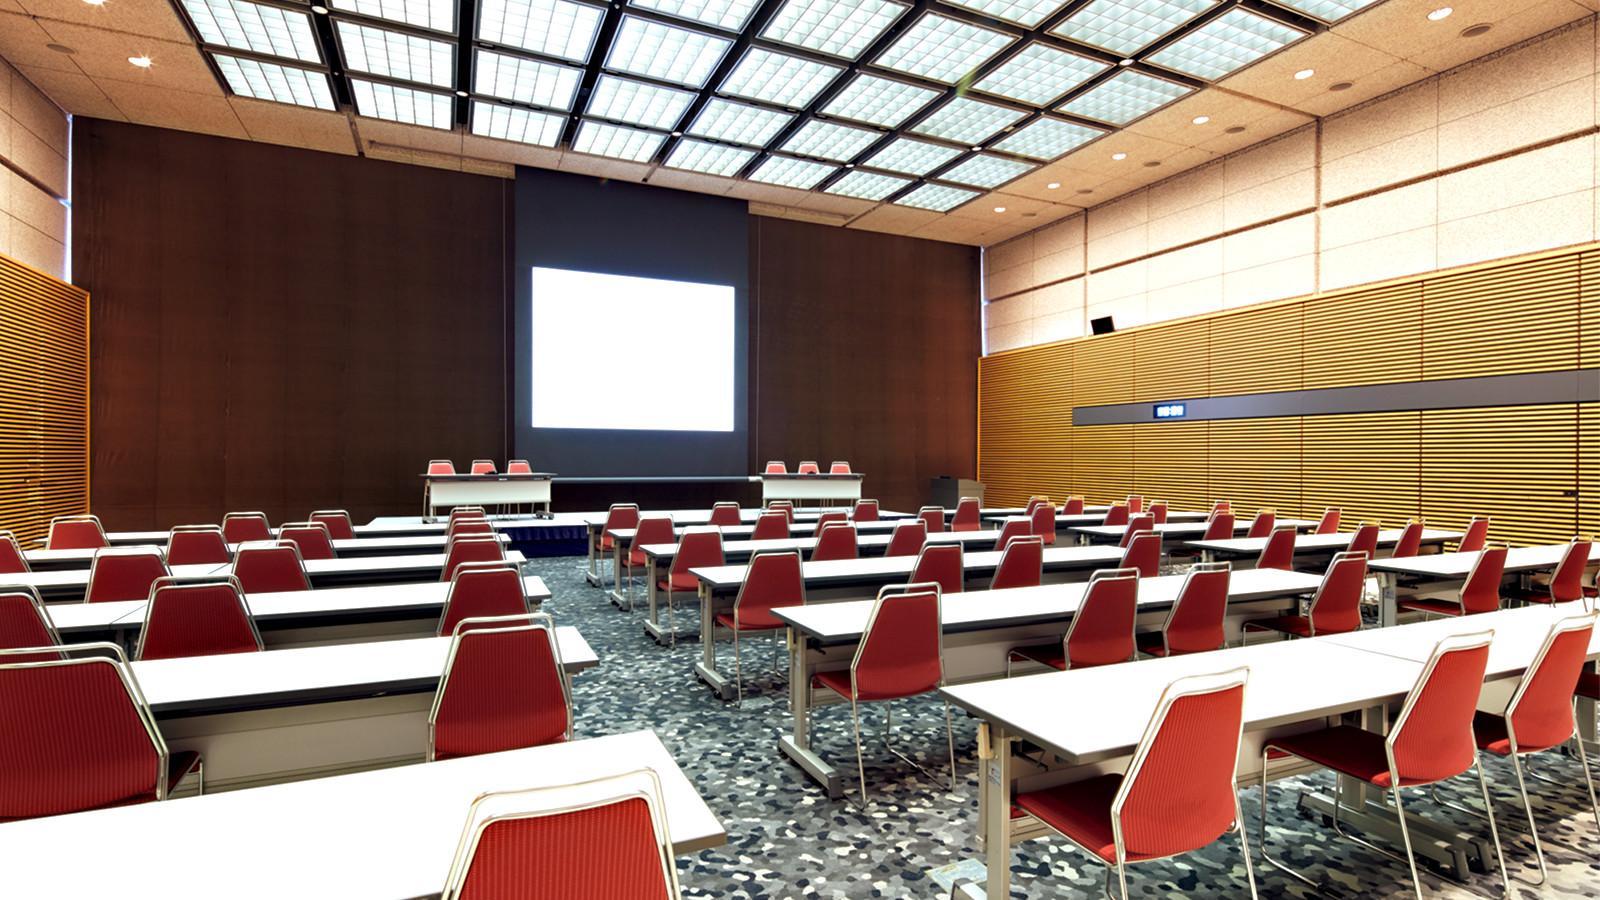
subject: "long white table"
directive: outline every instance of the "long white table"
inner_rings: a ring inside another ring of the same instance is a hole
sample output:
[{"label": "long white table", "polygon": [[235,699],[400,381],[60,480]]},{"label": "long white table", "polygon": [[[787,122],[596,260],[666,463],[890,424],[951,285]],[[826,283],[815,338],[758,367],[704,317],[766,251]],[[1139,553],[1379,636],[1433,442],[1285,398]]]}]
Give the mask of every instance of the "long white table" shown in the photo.
[{"label": "long white table", "polygon": [[[1409,557],[1374,560],[1368,568],[1378,577],[1380,589],[1380,614],[1382,624],[1391,625],[1397,621],[1399,598],[1404,580],[1404,590],[1408,596],[1459,588],[1467,577],[1480,554],[1476,552],[1449,552]],[[1504,569],[1504,580],[1515,581],[1530,573],[1553,570],[1566,552],[1567,543],[1511,548],[1508,552]],[[1600,565],[1600,542],[1590,547],[1589,566]]]},{"label": "long white table", "polygon": [[[336,539],[331,542],[338,558],[358,558],[443,552],[447,542],[445,535],[441,532],[433,535],[344,539]],[[24,557],[32,569],[39,571],[90,567],[97,551],[93,549],[24,550]],[[151,543],[152,547],[164,555],[166,548],[164,539],[159,543]],[[510,542],[509,536],[499,533],[494,536],[504,545]],[[229,553],[236,552],[240,544],[228,544]]]},{"label": "long white table", "polygon": [[[1164,540],[1183,541],[1202,538],[1209,527],[1209,522],[1203,521],[1171,522],[1154,526],[1153,530],[1162,535]],[[1127,530],[1126,525],[1108,526],[1095,524],[1073,526],[1068,529],[1071,533],[1078,535],[1080,540],[1086,543],[1101,542],[1120,542]],[[1281,518],[1276,520],[1274,528],[1293,527],[1302,532],[1315,527],[1318,523],[1312,520]],[[1247,534],[1252,523],[1249,519],[1235,521],[1235,534]]]},{"label": "long white table", "polygon": [[[653,732],[641,731],[544,746],[205,796],[0,824],[0,851],[7,895],[19,898],[90,897],[161,897],[167,900],[283,900],[390,900],[437,895],[442,889],[473,799],[485,792],[571,784],[649,767],[661,779],[663,808],[675,855],[683,855],[723,844],[727,837],[721,824]],[[84,861],[85,848],[98,848],[134,865]],[[176,853],[179,864],[158,864]]]},{"label": "long white table", "polygon": [[[35,588],[45,602],[83,601],[89,576],[88,569],[65,569],[0,575],[0,587],[11,585],[26,585]],[[203,564],[171,567],[170,576],[179,581],[202,581],[228,573],[229,565]]]},{"label": "long white table", "polygon": [[763,504],[782,499],[795,502],[824,501],[853,501],[862,499],[862,485],[864,477],[863,473],[836,474],[824,473],[803,475],[794,473],[782,474],[765,474],[758,476],[762,486]]},{"label": "long white table", "polygon": [[[1058,531],[1080,526],[1097,526],[1103,523],[1106,511],[1103,507],[1098,510],[1069,515],[1058,513],[1055,519]],[[1025,509],[1017,509],[983,515],[983,520],[997,526],[1009,520],[1025,517]],[[1209,514],[1204,512],[1182,511],[1169,511],[1167,517],[1169,523],[1205,521]]]},{"label": "long white table", "polygon": [[551,489],[554,473],[536,473],[514,474],[501,473],[481,474],[460,473],[447,475],[421,475],[424,487],[424,516],[429,519],[436,518],[438,508],[458,506],[501,506],[527,504],[536,507],[542,505],[548,518],[551,505]]},{"label": "long white table", "polygon": [[[1236,568],[1242,563],[1251,564],[1265,548],[1269,538],[1234,538],[1214,540],[1194,540],[1185,542],[1185,546],[1200,551],[1202,561],[1209,562],[1224,559],[1232,560]],[[1355,532],[1340,532],[1329,534],[1298,534],[1295,543],[1295,555],[1312,557],[1323,562],[1335,554],[1348,549]],[[1423,548],[1436,549],[1444,544],[1461,540],[1464,535],[1460,531],[1424,529],[1421,538]],[[1377,544],[1378,548],[1392,548],[1404,533],[1403,529],[1387,529],[1378,531]]]}]

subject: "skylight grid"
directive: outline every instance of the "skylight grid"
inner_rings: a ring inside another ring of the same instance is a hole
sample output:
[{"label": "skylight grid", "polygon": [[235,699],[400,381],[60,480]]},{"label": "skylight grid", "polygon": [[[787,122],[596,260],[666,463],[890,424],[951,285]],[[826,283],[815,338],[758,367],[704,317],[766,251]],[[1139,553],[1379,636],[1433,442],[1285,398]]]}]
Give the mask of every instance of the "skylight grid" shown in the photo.
[{"label": "skylight grid", "polygon": [[1016,131],[994,145],[995,149],[1043,161],[1052,160],[1103,135],[1103,131],[1058,119],[1040,118]]},{"label": "skylight grid", "polygon": [[917,21],[874,61],[877,65],[947,84],[956,83],[1012,43],[1014,39],[1011,35],[974,25],[936,13],[926,13]]},{"label": "skylight grid", "polygon": [[1210,80],[1217,80],[1305,36],[1303,32],[1243,9],[1235,8],[1195,29],[1149,57],[1150,62]]},{"label": "skylight grid", "polygon": [[821,109],[823,113],[837,117],[891,128],[896,127],[938,97],[940,93],[932,89],[892,79],[861,73],[854,78]]},{"label": "skylight grid", "polygon": [[934,184],[925,184],[895,201],[895,204],[908,206],[941,212],[947,212],[979,196],[979,192],[946,185]]},{"label": "skylight grid", "polygon": [[750,176],[752,180],[776,185],[809,190],[837,170],[837,166],[811,161],[779,156],[769,156]]},{"label": "skylight grid", "polygon": [[848,163],[883,135],[877,132],[828,122],[813,120],[808,122],[783,145],[782,149],[791,153]]},{"label": "skylight grid", "polygon": [[864,162],[866,166],[917,176],[925,175],[961,155],[962,151],[954,148],[901,136]]},{"label": "skylight grid", "polygon": [[546,147],[555,147],[559,142],[566,120],[566,116],[473,100],[471,110],[471,130],[474,135]]},{"label": "skylight grid", "polygon": [[1330,23],[1335,22],[1373,4],[1378,0],[1276,0],[1282,5]]},{"label": "skylight grid", "polygon": [[949,3],[974,10],[993,17],[1032,28],[1065,5],[1068,0],[944,0]]},{"label": "skylight grid", "polygon": [[989,155],[975,155],[939,175],[940,179],[983,188],[994,188],[1017,178],[1036,167],[1030,164],[1002,157]]},{"label": "skylight grid", "polygon": [[713,97],[707,104],[688,129],[689,134],[735,143],[758,146],[766,145],[795,118],[792,114]]},{"label": "skylight grid", "polygon": [[1067,93],[1108,68],[1108,64],[1041,44],[1031,44],[972,86],[978,90],[1041,106]]},{"label": "skylight grid", "polygon": [[1188,87],[1133,71],[1125,70],[1060,107],[1062,111],[1118,125],[1126,124],[1191,92]]},{"label": "skylight grid", "polygon": [[664,141],[666,135],[592,120],[583,120],[573,141],[573,148],[576,152],[609,157],[636,162],[646,162],[653,157]]},{"label": "skylight grid", "polygon": [[453,87],[455,70],[455,44],[340,20],[337,27],[346,65],[350,70],[439,87]]},{"label": "skylight grid", "polygon": [[727,177],[732,177],[742,170],[757,154],[754,150],[684,138],[678,142],[664,164],[669,167]]},{"label": "skylight grid", "polygon": [[432,30],[454,33],[456,29],[455,0],[332,0],[330,5],[337,10],[353,12],[361,15]]},{"label": "skylight grid", "polygon": [[183,4],[204,43],[303,61],[321,63],[322,59],[309,17],[306,13],[239,0],[183,0]]},{"label": "skylight grid", "polygon": [[598,30],[605,13],[605,7],[566,0],[480,0],[477,39],[575,62],[588,62]]},{"label": "skylight grid", "polygon": [[1218,0],[1094,0],[1053,29],[1051,33],[1103,48],[1130,57],[1141,49],[1216,5]]},{"label": "skylight grid", "polygon": [[328,76],[323,72],[303,69],[249,59],[213,54],[214,59],[233,93],[245,97],[331,111],[335,108]]},{"label": "skylight grid", "polygon": [[903,4],[886,0],[788,0],[778,10],[761,33],[763,38],[853,60],[857,58],[910,7]]},{"label": "skylight grid", "polygon": [[873,201],[880,201],[911,184],[914,180],[881,173],[853,170],[825,189],[827,193]]},{"label": "skylight grid", "polygon": [[977,144],[1025,117],[1025,112],[964,97],[957,97],[925,118],[910,130],[915,132],[967,144]]},{"label": "skylight grid", "polygon": [[844,70],[841,66],[751,47],[719,88],[722,93],[799,109],[804,108]]},{"label": "skylight grid", "polygon": [[759,4],[756,0],[632,0],[630,5],[655,11],[660,13],[730,31],[740,31]]},{"label": "skylight grid", "polygon": [[733,41],[707,33],[673,26],[631,15],[624,17],[607,54],[606,65],[610,69],[696,88],[702,88]]},{"label": "skylight grid", "polygon": [[352,78],[351,83],[358,115],[395,122],[448,130],[453,126],[453,99],[450,95]]},{"label": "skylight grid", "polygon": [[601,76],[591,94],[587,115],[614,120],[658,130],[670,130],[676,125],[695,98],[694,93],[631,80],[607,74]]},{"label": "skylight grid", "polygon": [[476,53],[474,89],[476,93],[526,104],[570,111],[583,74],[582,69],[479,49]]}]

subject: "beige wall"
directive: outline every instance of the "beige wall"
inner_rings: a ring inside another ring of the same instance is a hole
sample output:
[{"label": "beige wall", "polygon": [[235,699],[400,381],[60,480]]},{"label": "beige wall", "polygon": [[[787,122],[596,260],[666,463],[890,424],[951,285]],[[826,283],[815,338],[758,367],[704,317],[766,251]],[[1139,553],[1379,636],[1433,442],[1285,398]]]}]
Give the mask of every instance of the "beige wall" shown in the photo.
[{"label": "beige wall", "polygon": [[65,249],[67,238],[67,210],[60,200],[68,196],[68,116],[9,65],[0,60],[0,252],[59,278],[65,277]]},{"label": "beige wall", "polygon": [[1447,72],[985,250],[985,320],[988,353],[1080,336],[1093,318],[1112,314],[1120,328],[1595,240],[1597,233],[1597,52],[1596,18],[1590,18]]}]

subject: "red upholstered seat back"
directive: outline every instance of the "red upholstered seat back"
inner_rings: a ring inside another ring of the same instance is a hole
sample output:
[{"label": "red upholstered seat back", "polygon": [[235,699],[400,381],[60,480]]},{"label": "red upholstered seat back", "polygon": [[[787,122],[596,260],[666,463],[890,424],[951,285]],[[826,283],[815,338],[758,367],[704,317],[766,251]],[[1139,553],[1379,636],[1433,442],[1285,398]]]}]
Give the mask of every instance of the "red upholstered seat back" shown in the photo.
[{"label": "red upholstered seat back", "polygon": [[293,542],[299,548],[302,559],[307,560],[334,559],[336,554],[326,527],[312,523],[287,523],[280,528],[279,540]]},{"label": "red upholstered seat back", "polygon": [[1127,858],[1163,857],[1196,850],[1214,841],[1234,823],[1237,812],[1234,781],[1239,746],[1244,688],[1241,683],[1178,697],[1172,701],[1152,733],[1147,732],[1135,757],[1137,768],[1129,773],[1120,791],[1120,821]]},{"label": "red upholstered seat back", "polygon": [[804,605],[805,593],[801,560],[798,551],[758,553],[751,558],[735,604],[735,619],[741,628],[754,629],[780,628],[784,624],[770,613],[773,608]]},{"label": "red upholstered seat back", "polygon": [[527,460],[515,460],[508,460],[507,469],[507,474],[532,474],[532,468],[530,464]]},{"label": "red upholstered seat back", "polygon": [[1046,545],[1054,545],[1056,538],[1056,509],[1048,503],[1044,503],[1033,510],[1030,516],[1030,533],[1041,538],[1042,542]]},{"label": "red upholstered seat back", "polygon": [[1008,518],[1002,525],[993,547],[994,551],[1004,550],[1015,538],[1028,536],[1031,529],[1031,522],[1025,518]]},{"label": "red upholstered seat back", "polygon": [[1583,671],[1595,621],[1592,615],[1564,619],[1553,627],[1533,665],[1526,674],[1506,713],[1520,751],[1532,752],[1557,746],[1573,736],[1575,725],[1572,700],[1579,678]]},{"label": "red upholstered seat back", "polygon": [[725,562],[720,532],[712,529],[698,529],[685,532],[680,539],[669,570],[670,577],[675,579],[679,576],[686,576],[692,568],[720,566]]},{"label": "red upholstered seat back", "polygon": [[1144,498],[1140,495],[1129,495],[1127,499],[1128,508],[1131,515],[1136,515],[1144,512]]},{"label": "red upholstered seat back", "polygon": [[1335,555],[1312,601],[1309,612],[1311,630],[1314,635],[1346,633],[1359,630],[1362,624],[1360,608],[1364,592],[1367,573],[1367,558],[1361,554],[1347,551]]},{"label": "red upholstered seat back", "polygon": [[939,612],[939,592],[930,590],[895,594],[891,588],[880,594],[865,631],[852,668],[857,699],[882,700],[913,696],[936,689],[942,682],[941,627]]},{"label": "red upholstered seat back", "polygon": [[432,721],[432,758],[444,759],[541,745],[565,740],[568,723],[568,706],[552,629],[524,623],[517,624],[489,623],[457,635],[436,697]]},{"label": "red upholstered seat back", "polygon": [[1149,514],[1140,514],[1131,517],[1119,542],[1119,547],[1126,548],[1134,536],[1140,533],[1153,530],[1155,525],[1153,516]]},{"label": "red upholstered seat back", "polygon": [[1257,560],[1257,569],[1271,569],[1292,570],[1296,533],[1293,528],[1281,528],[1270,533]]},{"label": "red upholstered seat back", "polygon": [[847,523],[830,523],[817,531],[817,541],[811,552],[809,560],[815,562],[858,558],[857,533],[854,525]]},{"label": "red upholstered seat back", "polygon": [[1128,525],[1130,511],[1125,503],[1114,503],[1108,509],[1102,522],[1104,526]]},{"label": "red upholstered seat back", "polygon": [[0,531],[0,574],[18,574],[30,572],[30,567],[13,533],[9,531]]},{"label": "red upholstered seat back", "polygon": [[461,891],[459,900],[502,900],[509,897],[556,900],[666,900],[671,895],[648,803],[640,797],[628,797],[603,805],[536,816],[507,818],[491,822],[480,835]]},{"label": "red upholstered seat back", "polygon": [[672,518],[667,516],[655,515],[644,515],[639,518],[633,540],[629,546],[629,566],[642,566],[647,564],[647,558],[641,549],[643,545],[660,544],[672,544],[678,542]]},{"label": "red upholstered seat back", "polygon": [[1407,523],[1393,549],[1392,556],[1397,558],[1416,556],[1420,554],[1422,533],[1424,528],[1423,522],[1414,520]]},{"label": "red upholstered seat back", "polygon": [[1037,509],[1043,506],[1051,506],[1049,499],[1043,496],[1036,496],[1029,499],[1024,511],[1025,516],[1031,517]]},{"label": "red upholstered seat back", "polygon": [[853,474],[849,463],[845,461],[835,461],[830,464],[829,474]]},{"label": "red upholstered seat back", "polygon": [[964,589],[964,569],[962,545],[954,543],[948,544],[924,544],[914,566],[910,581],[917,584],[937,583],[943,594],[961,593]]},{"label": "red upholstered seat back", "polygon": [[85,600],[91,602],[142,600],[148,598],[153,582],[170,574],[160,554],[155,550],[137,551],[102,550],[96,554],[91,566]]},{"label": "red upholstered seat back", "polygon": [[927,506],[920,509],[917,517],[922,520],[928,534],[934,534],[943,533],[946,529],[946,522],[943,508],[936,506]]},{"label": "red upholstered seat back", "polygon": [[166,553],[166,560],[169,566],[204,564],[226,564],[232,559],[226,539],[219,528],[210,528],[175,529],[170,532]]},{"label": "red upholstered seat back", "polygon": [[781,461],[770,461],[765,465],[764,474],[770,475],[787,474],[786,464]]},{"label": "red upholstered seat back", "polygon": [[1375,524],[1364,523],[1358,526],[1351,539],[1347,549],[1351,552],[1365,553],[1368,559],[1375,557],[1379,535],[1379,526]]},{"label": "red upholstered seat back", "polygon": [[634,504],[613,504],[608,510],[602,529],[602,545],[608,549],[611,545],[611,540],[609,532],[615,529],[637,529],[640,518],[640,511],[638,506]]},{"label": "red upholstered seat back", "polygon": [[1232,513],[1224,510],[1212,513],[1208,521],[1206,529],[1203,534],[1202,540],[1222,540],[1234,537],[1235,529],[1235,519]]},{"label": "red upholstered seat back", "polygon": [[1134,658],[1134,637],[1138,584],[1137,574],[1118,569],[1095,573],[1081,603],[1070,624],[1063,643],[1067,668],[1081,668],[1123,662]]},{"label": "red upholstered seat back", "polygon": [[1269,536],[1273,532],[1276,521],[1275,512],[1264,510],[1258,513],[1251,523],[1245,537],[1252,538],[1260,538]]},{"label": "red upholstered seat back", "polygon": [[765,507],[770,511],[778,511],[783,513],[792,526],[794,519],[794,504],[790,501],[773,501]]},{"label": "red upholstered seat back", "polygon": [[820,470],[818,464],[814,461],[803,461],[798,464],[797,473],[803,475],[809,475],[820,474]]},{"label": "red upholstered seat back", "polygon": [[[60,642],[40,603],[35,595],[23,589],[0,589],[0,649],[9,649],[56,646]],[[56,653],[16,654],[0,656],[0,664],[41,661],[60,658]]]},{"label": "red upholstered seat back", "polygon": [[1584,599],[1584,589],[1582,578],[1592,548],[1591,541],[1575,538],[1569,544],[1551,579],[1549,586],[1550,593],[1556,602],[1568,602]]},{"label": "red upholstered seat back", "polygon": [[272,544],[242,545],[235,556],[232,573],[247,594],[309,590],[310,585],[302,563],[294,545]]},{"label": "red upholstered seat back", "polygon": [[1224,623],[1227,607],[1231,570],[1224,564],[1200,565],[1191,568],[1187,574],[1164,630],[1166,645],[1170,653],[1204,652],[1221,648],[1225,641]]},{"label": "red upholstered seat back", "polygon": [[718,503],[712,509],[708,520],[710,525],[721,527],[731,527],[740,525],[742,521],[741,509],[737,503],[728,504]]},{"label": "red upholstered seat back", "polygon": [[491,460],[474,460],[471,465],[471,474],[475,475],[496,474],[496,468],[495,463]]},{"label": "red upholstered seat back", "polygon": [[1084,499],[1080,496],[1071,496],[1066,501],[1062,509],[1062,515],[1081,515],[1084,511]]},{"label": "red upholstered seat back", "polygon": [[981,511],[980,502],[977,498],[967,497],[960,499],[951,522],[951,531],[968,531],[981,530]]},{"label": "red upholstered seat back", "polygon": [[1163,501],[1150,504],[1149,512],[1155,525],[1162,525],[1167,523],[1168,519],[1169,508],[1167,503]]},{"label": "red upholstered seat back", "polygon": [[264,541],[273,539],[269,523],[264,514],[251,512],[249,513],[230,513],[224,516],[221,528],[228,543],[235,544],[251,541]]},{"label": "red upholstered seat back", "polygon": [[356,538],[353,524],[348,513],[342,510],[328,510],[314,512],[309,516],[309,521],[322,524],[327,528],[330,538],[334,540],[350,540]]},{"label": "red upholstered seat back", "polygon": [[928,529],[925,523],[919,519],[901,521],[896,524],[886,551],[886,556],[913,556],[919,553],[926,541]]},{"label": "red upholstered seat back", "polygon": [[448,524],[446,531],[447,540],[462,535],[492,535],[496,533],[494,527],[487,519],[479,518],[464,517],[453,521]]},{"label": "red upholstered seat back", "polygon": [[1319,534],[1332,534],[1338,531],[1341,518],[1341,509],[1336,507],[1330,507],[1325,510],[1316,527],[1314,533]]},{"label": "red upholstered seat back", "polygon": [[1490,519],[1486,516],[1472,518],[1465,530],[1462,539],[1456,548],[1456,552],[1475,552],[1486,548]]},{"label": "red upholstered seat back", "polygon": [[1474,564],[1460,592],[1460,602],[1467,613],[1493,612],[1500,607],[1500,590],[1508,549],[1502,545],[1480,551],[1478,559]]},{"label": "red upholstered seat back", "polygon": [[1460,775],[1473,765],[1475,745],[1471,726],[1490,651],[1486,640],[1481,646],[1436,650],[1431,661],[1408,698],[1405,710],[1390,736],[1394,766],[1402,784],[1427,783]]},{"label": "red upholstered seat back", "polygon": [[787,538],[789,534],[789,517],[781,511],[768,511],[762,513],[756,520],[751,536],[751,540],[778,540]]},{"label": "red upholstered seat back", "polygon": [[432,475],[446,475],[455,474],[455,469],[452,461],[448,460],[434,460],[429,462],[427,469],[427,474]]},{"label": "red upholstered seat back", "polygon": [[1125,550],[1119,568],[1136,569],[1142,577],[1155,577],[1159,575],[1162,552],[1162,535],[1152,530],[1146,530],[1135,533],[1131,532],[1123,537]]},{"label": "red upholstered seat back", "polygon": [[850,521],[848,513],[838,510],[820,513],[815,521],[815,533],[820,535],[820,531],[827,525],[831,523],[846,523]]},{"label": "red upholstered seat back", "polygon": [[851,513],[851,520],[858,522],[878,521],[880,517],[879,503],[875,500],[863,499],[856,502]]},{"label": "red upholstered seat back", "polygon": [[437,631],[441,635],[453,634],[461,620],[466,618],[506,616],[529,613],[529,603],[521,576],[512,565],[493,563],[467,563],[458,567],[448,592]]},{"label": "red upholstered seat back", "polygon": [[97,518],[90,516],[59,517],[51,522],[46,545],[48,549],[93,549],[108,546],[108,542]]},{"label": "red upholstered seat back", "polygon": [[138,659],[148,660],[260,651],[261,646],[243,598],[230,582],[196,584],[165,584],[156,588],[146,612],[145,623],[140,635]]},{"label": "red upholstered seat back", "polygon": [[457,567],[463,563],[500,561],[504,559],[504,548],[497,538],[474,535],[466,535],[451,539],[447,545],[440,581],[450,581],[454,576]]},{"label": "red upholstered seat back", "polygon": [[1043,544],[1036,536],[1022,536],[1011,540],[1005,548],[990,584],[991,589],[1037,586],[1042,582]]}]

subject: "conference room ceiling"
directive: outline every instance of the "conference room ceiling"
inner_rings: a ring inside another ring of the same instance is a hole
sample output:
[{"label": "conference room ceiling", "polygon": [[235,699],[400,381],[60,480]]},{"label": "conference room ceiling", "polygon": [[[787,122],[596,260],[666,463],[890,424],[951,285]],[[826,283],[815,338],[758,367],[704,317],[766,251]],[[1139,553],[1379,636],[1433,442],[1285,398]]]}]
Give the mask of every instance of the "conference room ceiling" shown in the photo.
[{"label": "conference room ceiling", "polygon": [[521,164],[747,199],[757,213],[978,245],[998,242],[1595,12],[1600,0],[633,0],[608,4],[581,0],[218,0],[0,0],[0,53],[70,113],[502,176]]}]

